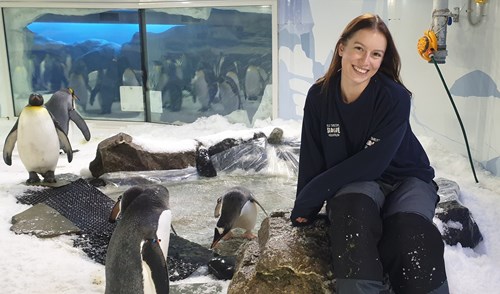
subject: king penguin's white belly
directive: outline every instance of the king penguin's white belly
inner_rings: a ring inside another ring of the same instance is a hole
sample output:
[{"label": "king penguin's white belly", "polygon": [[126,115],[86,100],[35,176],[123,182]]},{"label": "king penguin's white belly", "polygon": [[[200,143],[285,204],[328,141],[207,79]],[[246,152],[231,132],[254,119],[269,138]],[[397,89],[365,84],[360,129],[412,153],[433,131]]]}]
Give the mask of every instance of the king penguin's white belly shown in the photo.
[{"label": "king penguin's white belly", "polygon": [[26,107],[20,115],[18,125],[18,139],[17,137],[18,152],[21,160],[28,171],[33,171],[39,173],[44,173],[49,170],[54,171],[58,161],[60,145],[56,130],[54,124],[50,115],[46,109],[41,107]]}]

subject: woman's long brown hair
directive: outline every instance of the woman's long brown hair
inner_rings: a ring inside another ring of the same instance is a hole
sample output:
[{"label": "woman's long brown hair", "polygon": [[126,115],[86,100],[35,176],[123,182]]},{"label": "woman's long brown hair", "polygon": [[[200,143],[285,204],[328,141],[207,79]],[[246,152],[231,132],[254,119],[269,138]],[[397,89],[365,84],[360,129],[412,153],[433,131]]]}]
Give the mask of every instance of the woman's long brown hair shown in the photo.
[{"label": "woman's long brown hair", "polygon": [[[322,84],[322,92],[327,92],[330,86],[331,79],[341,68],[341,57],[339,54],[339,48],[340,44],[346,45],[347,41],[358,31],[364,29],[370,29],[375,30],[381,33],[386,37],[387,45],[379,71],[385,74],[404,87],[400,76],[401,60],[392,37],[391,33],[383,21],[378,15],[370,14],[363,14],[353,19],[345,28],[336,44],[333,58],[328,70],[325,75],[317,80],[315,83]],[[411,92],[407,90],[411,96]]]}]

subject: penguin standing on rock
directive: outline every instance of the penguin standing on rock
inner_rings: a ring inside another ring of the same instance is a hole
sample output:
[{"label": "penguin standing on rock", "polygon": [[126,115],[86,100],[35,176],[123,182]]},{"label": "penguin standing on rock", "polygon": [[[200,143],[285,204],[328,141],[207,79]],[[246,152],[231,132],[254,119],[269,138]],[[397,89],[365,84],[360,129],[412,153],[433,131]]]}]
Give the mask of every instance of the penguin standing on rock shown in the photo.
[{"label": "penguin standing on rock", "polygon": [[246,188],[237,186],[230,189],[221,197],[217,199],[217,203],[214,214],[215,217],[219,217],[216,227],[214,231],[214,236],[212,244],[210,248],[214,248],[221,239],[226,240],[232,238],[232,229],[237,228],[241,228],[245,230],[244,234],[242,236],[243,238],[252,239],[256,237],[252,232],[253,228],[255,227],[257,215],[257,205],[262,209],[267,216],[268,214],[258,201],[254,197],[252,193]]},{"label": "penguin standing on rock", "polygon": [[169,281],[167,265],[167,260],[171,223],[171,212],[169,206],[169,190],[162,185],[151,185],[153,186],[141,187],[135,186],[125,191],[113,208],[110,217],[110,222],[114,222],[121,214],[120,219],[111,237],[106,254],[105,269],[106,283],[105,294],[135,294],[158,293],[169,293]]},{"label": "penguin standing on rock", "polygon": [[90,132],[88,127],[83,118],[79,114],[75,108],[75,100],[78,98],[72,88],[68,88],[57,91],[53,94],[50,99],[46,102],[45,106],[50,112],[58,122],[61,127],[66,135],[68,135],[69,121],[72,120],[77,126],[83,134],[86,141],[90,141]]},{"label": "penguin standing on rock", "polygon": [[29,103],[21,112],[16,122],[5,141],[3,152],[3,158],[5,163],[10,166],[12,163],[12,152],[17,140],[19,156],[23,164],[29,173],[29,177],[27,183],[31,184],[41,182],[38,173],[42,175],[45,183],[56,183],[54,172],[59,158],[59,149],[62,148],[67,155],[68,162],[72,162],[72,151],[70,143],[65,133],[60,126],[43,105],[43,97],[39,94],[30,94]]}]

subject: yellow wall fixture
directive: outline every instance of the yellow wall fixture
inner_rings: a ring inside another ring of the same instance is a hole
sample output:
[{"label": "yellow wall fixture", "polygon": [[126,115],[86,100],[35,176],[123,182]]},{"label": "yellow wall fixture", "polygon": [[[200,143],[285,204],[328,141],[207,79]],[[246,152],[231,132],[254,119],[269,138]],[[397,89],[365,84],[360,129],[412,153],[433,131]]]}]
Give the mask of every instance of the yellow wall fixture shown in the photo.
[{"label": "yellow wall fixture", "polygon": [[482,5],[480,4],[484,4],[489,0],[475,0],[476,3]]},{"label": "yellow wall fixture", "polygon": [[437,38],[435,33],[431,30],[428,30],[424,32],[424,36],[423,36],[418,40],[417,47],[418,52],[422,58],[426,60],[427,61],[431,61],[431,55],[433,55],[437,50]]}]

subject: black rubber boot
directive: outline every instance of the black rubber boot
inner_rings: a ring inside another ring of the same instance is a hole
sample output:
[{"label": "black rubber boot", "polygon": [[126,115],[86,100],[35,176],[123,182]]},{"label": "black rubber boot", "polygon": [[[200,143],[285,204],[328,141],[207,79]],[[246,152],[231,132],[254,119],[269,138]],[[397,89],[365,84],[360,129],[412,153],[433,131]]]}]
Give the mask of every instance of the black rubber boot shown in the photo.
[{"label": "black rubber boot", "polygon": [[433,293],[447,293],[449,292],[446,282],[446,275],[443,255],[444,251],[444,245],[440,234],[437,228],[428,220],[422,216],[414,213],[397,213],[384,220],[383,224],[384,228],[384,232],[381,240],[379,244],[379,250],[385,272],[388,272],[392,290],[396,293],[412,294]]},{"label": "black rubber boot", "polygon": [[341,279],[350,279],[375,281],[379,282],[383,281],[383,268],[379,256],[377,245],[382,235],[382,221],[380,216],[379,209],[375,202],[367,195],[355,193],[351,193],[338,196],[328,201],[328,212],[330,223],[329,235],[331,243],[332,256],[333,262],[333,271],[336,278]]}]

